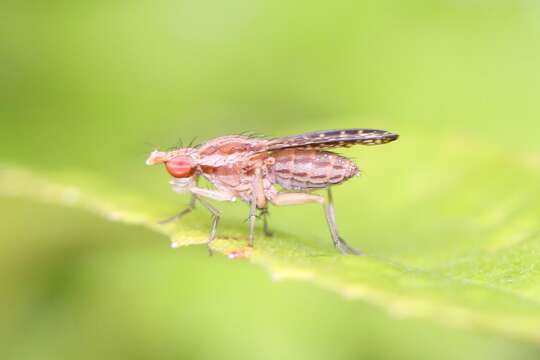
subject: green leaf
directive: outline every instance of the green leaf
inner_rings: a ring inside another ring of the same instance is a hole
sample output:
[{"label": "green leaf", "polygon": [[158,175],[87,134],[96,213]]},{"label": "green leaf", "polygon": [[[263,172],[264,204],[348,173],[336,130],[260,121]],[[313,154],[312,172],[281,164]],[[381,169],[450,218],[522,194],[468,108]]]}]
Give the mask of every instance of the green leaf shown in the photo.
[{"label": "green leaf", "polygon": [[[273,136],[336,128],[359,127],[383,128],[401,134],[399,142],[379,147],[345,149],[343,153],[356,159],[364,175],[334,189],[338,225],[345,240],[368,255],[361,257],[343,257],[332,246],[321,209],[317,205],[271,209],[272,240],[258,234],[250,263],[267,269],[274,279],[304,280],[351,298],[377,305],[397,317],[417,317],[454,327],[483,330],[540,343],[540,172],[539,137],[540,49],[537,5],[533,1],[471,2],[450,0],[393,2],[363,1],[347,4],[310,1],[277,2],[261,0],[237,2],[126,2],[46,2],[44,7],[18,0],[4,5],[2,23],[8,31],[0,32],[2,54],[0,126],[0,194],[89,210],[111,220],[143,226],[181,245],[205,243],[210,225],[209,215],[200,209],[175,224],[160,227],[156,222],[179,211],[189,200],[170,191],[164,170],[144,167],[148,141],[164,147],[199,136],[200,140],[249,130]],[[214,248],[224,254],[246,245],[246,207],[241,204],[218,204],[224,215]],[[149,338],[149,324],[140,338]],[[332,307],[320,311],[333,316]],[[436,351],[453,354],[448,347]]]},{"label": "green leaf", "polygon": [[[540,195],[537,186],[540,180],[538,161],[534,156],[509,156],[493,147],[451,139],[428,144],[430,152],[416,153],[416,147],[406,140],[385,151],[370,151],[376,169],[363,179],[336,189],[338,221],[349,242],[368,253],[362,257],[342,256],[332,247],[321,212],[317,207],[271,209],[277,221],[274,238],[264,238],[260,232],[248,261],[267,270],[274,280],[291,279],[309,282],[341,294],[346,298],[362,300],[384,308],[394,316],[426,318],[445,325],[466,328],[479,328],[540,343],[540,256]],[[45,176],[35,170],[5,165],[0,170],[0,194],[86,209],[114,221],[142,225],[168,237],[178,245],[205,244],[208,235],[209,217],[201,210],[172,225],[158,225],[156,221],[171,214],[178,205],[171,205],[176,195],[165,188],[165,181],[159,185],[146,183],[145,191],[134,191],[134,185],[80,172],[50,172]],[[246,246],[246,230],[239,212],[243,205],[228,205],[233,214],[219,230],[213,249],[224,254]],[[393,160],[400,145],[400,158]],[[280,214],[282,210],[288,215],[285,220]],[[144,169],[155,174],[153,168]]]}]

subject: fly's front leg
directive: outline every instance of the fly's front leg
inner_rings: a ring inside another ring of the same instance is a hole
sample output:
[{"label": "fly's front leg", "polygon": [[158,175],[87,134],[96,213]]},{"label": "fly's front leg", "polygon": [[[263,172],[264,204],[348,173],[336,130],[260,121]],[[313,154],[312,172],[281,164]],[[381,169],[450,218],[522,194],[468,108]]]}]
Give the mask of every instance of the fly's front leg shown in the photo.
[{"label": "fly's front leg", "polygon": [[325,213],[333,242],[336,247],[341,253],[345,254],[360,255],[361,253],[350,246],[342,239],[338,232],[335,217],[335,213],[333,205],[333,201],[330,189],[328,189],[328,200],[326,200],[320,195],[305,193],[280,193],[270,200],[274,205],[278,206],[295,205],[310,203],[318,203],[324,206]]},{"label": "fly's front leg", "polygon": [[215,238],[217,230],[217,228],[221,215],[220,211],[210,204],[210,203],[203,199],[203,197],[219,201],[235,201],[236,199],[234,195],[228,192],[212,190],[195,187],[189,189],[196,197],[199,202],[212,214],[212,222],[211,229],[207,244],[208,248],[209,255],[212,255],[211,244]]},{"label": "fly's front leg", "polygon": [[[216,236],[217,228],[221,215],[220,211],[203,198],[206,198],[219,201],[235,201],[236,199],[234,195],[229,192],[205,189],[194,186],[184,186],[186,187],[176,186],[176,190],[179,192],[189,191],[192,195],[190,203],[188,207],[178,214],[160,223],[166,223],[178,219],[193,210],[197,201],[211,213],[212,217],[212,222],[211,229],[207,243],[209,255],[212,255],[211,244]],[[177,243],[173,243],[173,247],[177,247]],[[177,185],[173,182],[173,186]]]},{"label": "fly's front leg", "polygon": [[[192,193],[191,199],[188,207],[184,209],[178,213],[164,220],[158,222],[158,224],[164,225],[181,219],[185,215],[193,211],[195,207],[197,200],[197,196]],[[175,191],[182,193],[188,191],[192,187],[196,187],[198,183],[198,177],[194,177],[196,178],[190,180],[186,183],[176,180],[171,181],[170,183]]]},{"label": "fly's front leg", "polygon": [[195,209],[195,207],[197,200],[197,196],[194,194],[192,194],[190,202],[187,208],[184,209],[178,213],[164,220],[158,222],[158,224],[164,225],[180,219],[185,215],[189,213]]}]

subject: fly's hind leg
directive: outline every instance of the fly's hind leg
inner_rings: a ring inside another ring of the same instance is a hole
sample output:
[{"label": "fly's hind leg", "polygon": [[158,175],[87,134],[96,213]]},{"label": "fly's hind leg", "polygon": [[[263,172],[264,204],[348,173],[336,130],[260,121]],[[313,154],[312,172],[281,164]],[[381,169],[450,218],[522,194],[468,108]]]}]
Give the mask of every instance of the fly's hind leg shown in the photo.
[{"label": "fly's hind leg", "polygon": [[332,193],[330,187],[327,190],[328,197],[325,206],[325,211],[326,217],[330,230],[332,238],[334,241],[335,245],[342,253],[346,254],[359,255],[363,253],[353,248],[345,242],[345,241],[339,234],[337,227],[335,212],[333,202],[333,198]]},{"label": "fly's hind leg", "polygon": [[334,244],[339,251],[344,254],[357,255],[361,255],[361,253],[350,246],[341,237],[338,232],[335,217],[335,211],[334,211],[332,195],[330,189],[328,189],[328,200],[326,200],[320,195],[305,193],[280,193],[270,200],[276,206],[296,205],[310,203],[318,203],[323,205],[327,221]]}]

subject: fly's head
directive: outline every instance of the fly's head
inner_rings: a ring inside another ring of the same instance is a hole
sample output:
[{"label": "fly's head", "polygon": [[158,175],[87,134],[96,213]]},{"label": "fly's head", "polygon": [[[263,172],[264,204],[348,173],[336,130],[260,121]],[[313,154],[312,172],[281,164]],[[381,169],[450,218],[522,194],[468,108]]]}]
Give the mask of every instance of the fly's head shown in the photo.
[{"label": "fly's head", "polygon": [[168,173],[176,179],[190,179],[195,175],[197,168],[197,158],[196,151],[191,148],[183,148],[165,152],[154,150],[150,155],[146,162],[147,165],[153,165],[163,163]]}]

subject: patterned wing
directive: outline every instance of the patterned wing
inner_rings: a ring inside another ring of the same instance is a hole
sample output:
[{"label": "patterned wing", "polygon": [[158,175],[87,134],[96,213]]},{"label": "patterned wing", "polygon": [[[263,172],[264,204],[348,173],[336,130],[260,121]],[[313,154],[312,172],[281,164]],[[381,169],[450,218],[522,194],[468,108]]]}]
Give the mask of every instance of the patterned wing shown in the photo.
[{"label": "patterned wing", "polygon": [[315,149],[337,147],[347,147],[358,144],[365,145],[376,145],[388,143],[397,139],[398,135],[384,130],[368,129],[344,129],[340,130],[321,131],[302,134],[272,139],[266,144],[266,151],[271,151],[289,148],[296,148]]}]

